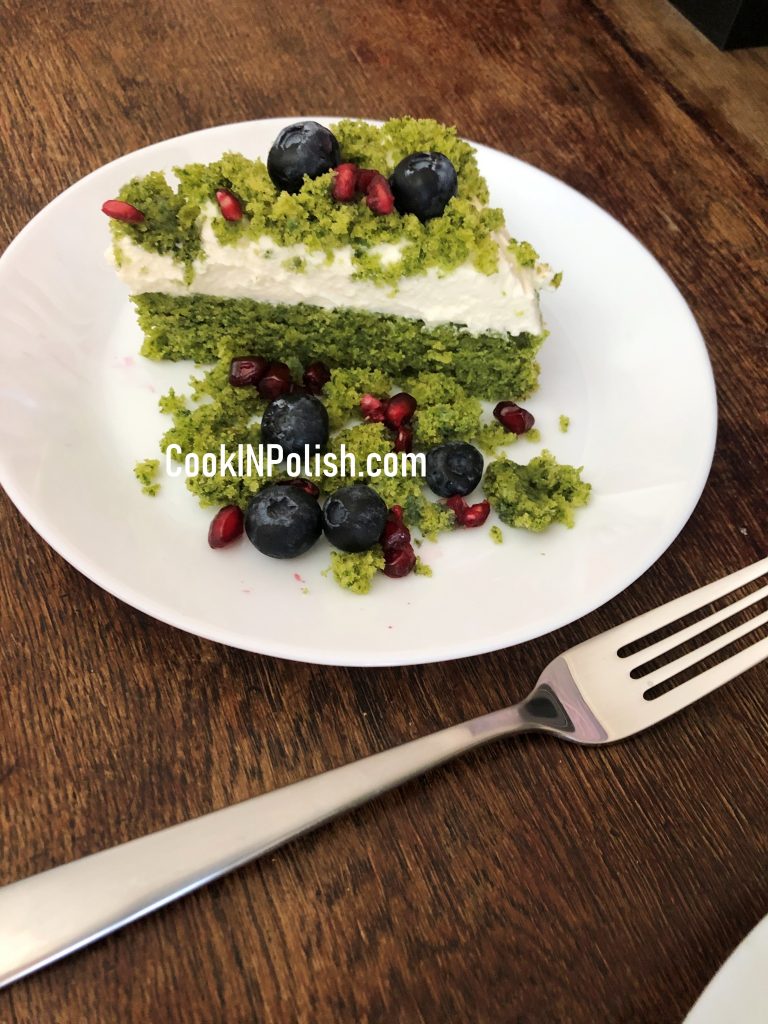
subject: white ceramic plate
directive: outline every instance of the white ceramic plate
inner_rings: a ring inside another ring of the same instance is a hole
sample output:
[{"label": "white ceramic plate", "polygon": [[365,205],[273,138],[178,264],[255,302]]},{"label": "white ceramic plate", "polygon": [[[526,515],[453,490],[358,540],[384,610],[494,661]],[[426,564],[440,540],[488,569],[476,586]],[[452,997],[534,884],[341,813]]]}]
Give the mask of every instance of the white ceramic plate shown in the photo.
[{"label": "white ceramic plate", "polygon": [[[212,161],[228,148],[263,157],[286,118],[213,127],[163,142],[119,158],[76,183],[39,213],[0,258],[0,475],[9,496],[43,539],[91,580],[138,609],[191,633],[252,651],[311,662],[357,665],[411,664],[472,655],[523,642],[578,618],[616,595],[650,566],[676,537],[700,497],[711,463],[716,427],[716,403],[711,369],[699,330],[680,293],[650,253],[610,216],[565,184],[508,155],[478,146],[480,166],[514,236],[530,240],[565,277],[560,292],[543,296],[550,336],[542,351],[541,389],[528,403],[543,434],[541,447],[522,440],[513,449],[515,460],[527,461],[547,445],[561,461],[581,465],[594,490],[573,531],[557,525],[541,535],[505,529],[504,545],[492,544],[487,529],[454,533],[420,549],[434,578],[379,579],[368,597],[353,596],[322,575],[330,556],[324,541],[295,563],[261,557],[246,541],[215,552],[205,543],[211,510],[200,510],[180,480],[166,480],[157,499],[143,496],[131,470],[137,460],[155,456],[167,421],[157,410],[157,397],[170,386],[184,387],[192,364],[154,364],[138,356],[141,337],[125,290],[103,259],[110,235],[100,207],[129,177],[194,161]],[[572,418],[568,434],[557,430],[561,412]]]},{"label": "white ceramic plate", "polygon": [[768,982],[765,977],[768,967],[768,916],[749,933],[716,974],[685,1019],[684,1024],[764,1024],[768,1018]]}]

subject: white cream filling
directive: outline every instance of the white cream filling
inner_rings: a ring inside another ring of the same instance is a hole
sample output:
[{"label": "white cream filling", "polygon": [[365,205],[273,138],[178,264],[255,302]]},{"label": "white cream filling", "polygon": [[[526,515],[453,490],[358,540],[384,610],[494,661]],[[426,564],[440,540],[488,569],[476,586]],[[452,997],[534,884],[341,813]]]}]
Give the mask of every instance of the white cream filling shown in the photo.
[{"label": "white cream filling", "polygon": [[[370,281],[353,279],[352,247],[337,248],[330,263],[324,253],[310,252],[302,245],[281,247],[266,235],[255,242],[246,238],[234,244],[219,244],[210,221],[217,211],[211,204],[201,216],[201,241],[206,258],[194,262],[194,277],[190,285],[184,282],[184,267],[169,255],[154,254],[124,236],[114,242],[114,249],[119,250],[119,267],[113,250],[107,255],[132,294],[156,291],[178,296],[197,293],[228,298],[245,298],[273,303],[305,303],[327,308],[347,307],[420,319],[430,326],[446,323],[464,324],[473,334],[492,330],[517,334],[524,332],[540,334],[543,328],[538,299],[538,290],[552,281],[552,271],[543,263],[534,268],[521,268],[507,248],[507,233],[499,232],[499,269],[492,275],[482,274],[468,262],[449,274],[430,267],[424,274],[400,278],[396,289]],[[398,259],[399,246],[387,243],[374,248],[385,263]],[[303,271],[297,272],[285,264],[296,256],[303,261]]]}]

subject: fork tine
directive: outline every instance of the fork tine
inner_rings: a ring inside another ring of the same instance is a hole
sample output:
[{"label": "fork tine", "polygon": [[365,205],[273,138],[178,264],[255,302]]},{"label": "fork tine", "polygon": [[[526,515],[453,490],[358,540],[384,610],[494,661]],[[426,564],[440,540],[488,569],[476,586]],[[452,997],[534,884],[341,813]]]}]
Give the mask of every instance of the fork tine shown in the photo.
[{"label": "fork tine", "polygon": [[655,714],[653,721],[659,721],[693,703],[732,679],[740,675],[768,657],[768,636],[734,655],[657,698],[645,703]]},{"label": "fork tine", "polygon": [[645,691],[667,680],[725,647],[732,642],[747,635],[768,622],[768,610],[758,615],[690,652],[643,676],[639,681]]},{"label": "fork tine", "polygon": [[730,575],[625,622],[602,634],[603,639],[609,636],[616,642],[618,649],[635,641],[709,604],[750,583],[768,573],[768,558],[764,558]]},{"label": "fork tine", "polygon": [[672,650],[676,647],[698,635],[705,632],[718,623],[724,621],[768,596],[768,584],[741,599],[728,605],[724,608],[661,640],[624,659],[625,665],[629,671],[652,661],[657,657]]}]

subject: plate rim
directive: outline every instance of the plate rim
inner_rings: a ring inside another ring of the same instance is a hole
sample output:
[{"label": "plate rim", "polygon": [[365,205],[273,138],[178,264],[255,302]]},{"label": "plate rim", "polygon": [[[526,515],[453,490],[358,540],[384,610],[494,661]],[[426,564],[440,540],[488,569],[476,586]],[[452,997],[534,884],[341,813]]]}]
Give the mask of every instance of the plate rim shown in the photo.
[{"label": "plate rim", "polygon": [[[248,652],[303,663],[343,667],[394,667],[438,663],[483,655],[531,641],[579,620],[612,600],[643,575],[671,547],[690,519],[701,498],[709,477],[716,447],[718,424],[717,392],[711,360],[701,329],[688,303],[675,281],[647,246],[620,221],[588,196],[556,176],[511,154],[479,142],[468,140],[474,148],[521,164],[587,203],[594,215],[608,219],[637,246],[667,279],[677,296],[695,337],[708,372],[708,418],[706,435],[703,439],[698,473],[678,522],[652,549],[652,554],[616,583],[590,598],[578,612],[543,628],[537,626],[512,641],[503,635],[485,636],[483,641],[415,657],[406,650],[391,655],[378,650],[367,656],[302,646],[300,650],[293,650],[291,645],[266,639],[257,645],[248,644],[240,631],[208,627],[204,621],[169,608],[121,581],[67,540],[44,515],[37,515],[33,501],[28,501],[10,477],[2,448],[0,452],[0,483],[14,506],[36,533],[66,562],[97,586],[119,600],[163,623],[200,638]],[[197,136],[255,125],[283,125],[292,121],[312,119],[327,123],[342,120],[338,115],[303,115],[299,117],[270,117],[222,123],[168,137],[127,152],[92,170],[68,186],[37,211],[14,237],[0,256],[0,269],[44,215],[92,178],[138,155],[150,156],[153,150]],[[359,118],[373,124],[383,124],[379,119]]]}]

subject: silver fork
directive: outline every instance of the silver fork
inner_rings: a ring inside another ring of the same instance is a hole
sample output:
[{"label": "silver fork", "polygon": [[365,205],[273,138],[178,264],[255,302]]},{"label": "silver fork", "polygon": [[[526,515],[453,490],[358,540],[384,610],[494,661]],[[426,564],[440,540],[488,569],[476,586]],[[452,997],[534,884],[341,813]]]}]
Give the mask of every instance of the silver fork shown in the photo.
[{"label": "silver fork", "polygon": [[603,744],[626,738],[663,720],[768,657],[767,636],[655,698],[647,699],[649,691],[768,622],[768,610],[635,679],[631,673],[768,597],[768,584],[629,656],[622,650],[768,574],[768,557],[740,571],[616,627],[563,653],[545,668],[529,697],[520,703],[243,802],[55,868],[0,888],[0,988],[50,963],[283,844],[289,840],[407,780],[491,740],[528,731],[541,731],[578,744]]}]

